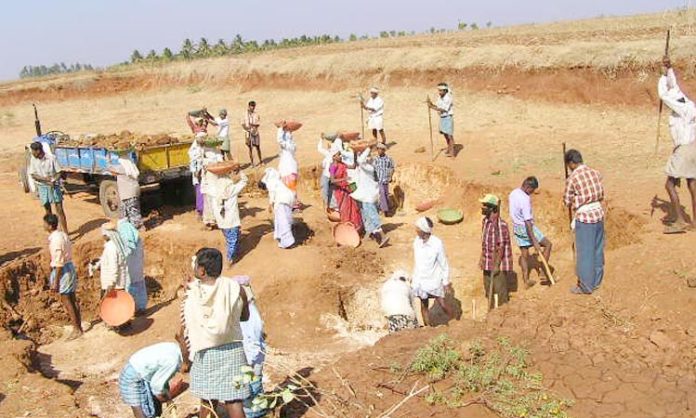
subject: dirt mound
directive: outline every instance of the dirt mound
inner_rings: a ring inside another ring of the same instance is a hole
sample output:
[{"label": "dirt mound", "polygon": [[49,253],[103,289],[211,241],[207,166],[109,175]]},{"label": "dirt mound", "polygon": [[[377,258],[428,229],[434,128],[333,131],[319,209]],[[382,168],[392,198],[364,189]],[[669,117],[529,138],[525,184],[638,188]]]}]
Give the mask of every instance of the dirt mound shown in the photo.
[{"label": "dirt mound", "polygon": [[61,145],[74,146],[92,146],[120,150],[161,145],[174,144],[191,140],[191,137],[180,138],[163,133],[151,135],[136,134],[125,129],[119,133],[104,135],[103,134],[82,136],[74,140],[68,136],[63,136],[60,141]]},{"label": "dirt mound", "polygon": [[[502,199],[502,215],[507,220],[507,197],[511,190],[461,180],[448,168],[434,165],[402,164],[394,175],[394,194],[400,196],[403,210],[412,211],[422,202],[437,200],[433,208],[423,213],[435,219],[439,208],[451,208],[462,209],[464,216],[463,228],[473,234],[480,230],[480,206],[477,200],[486,193],[494,193]],[[535,221],[554,242],[567,243],[571,240],[570,226],[567,209],[562,205],[562,198],[561,194],[542,191],[533,196]],[[609,207],[605,224],[607,239],[607,249],[609,250],[640,242],[640,235],[647,220],[643,217],[620,208]]]},{"label": "dirt mound", "polygon": [[0,329],[0,380],[3,384],[0,406],[0,415],[8,417],[27,416],[27,411],[31,409],[31,415],[39,417],[62,416],[79,416],[80,412],[72,396],[73,390],[67,385],[51,379],[47,379],[33,369],[36,354],[34,342],[26,340],[13,340],[11,333],[3,329]]}]

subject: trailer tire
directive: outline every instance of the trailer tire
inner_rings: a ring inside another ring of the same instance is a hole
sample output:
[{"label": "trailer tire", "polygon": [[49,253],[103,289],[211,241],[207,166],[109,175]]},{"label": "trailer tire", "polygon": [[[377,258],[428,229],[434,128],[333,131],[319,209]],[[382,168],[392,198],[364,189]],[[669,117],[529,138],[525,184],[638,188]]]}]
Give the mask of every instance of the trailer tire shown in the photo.
[{"label": "trailer tire", "polygon": [[118,192],[117,184],[115,180],[101,180],[99,187],[99,200],[103,211],[106,217],[111,218],[116,218],[119,216],[120,200]]},{"label": "trailer tire", "polygon": [[29,156],[27,151],[25,150],[24,164],[21,165],[18,170],[18,175],[19,181],[24,192],[24,193],[28,193],[32,190],[29,182],[28,169],[30,160],[30,156]]}]

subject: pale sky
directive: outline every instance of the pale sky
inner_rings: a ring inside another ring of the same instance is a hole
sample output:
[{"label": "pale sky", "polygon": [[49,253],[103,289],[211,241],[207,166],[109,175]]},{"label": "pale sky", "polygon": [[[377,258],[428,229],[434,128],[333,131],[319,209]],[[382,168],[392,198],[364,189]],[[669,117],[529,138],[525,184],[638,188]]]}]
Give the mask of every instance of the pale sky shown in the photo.
[{"label": "pale sky", "polygon": [[538,23],[561,20],[655,12],[684,6],[686,0],[496,0],[480,1],[446,0],[132,0],[4,0],[2,6],[2,24],[0,28],[0,80],[17,78],[23,65],[51,65],[56,62],[91,64],[97,66],[105,66],[127,60],[135,48],[146,54],[151,48],[159,52],[166,46],[176,52],[186,37],[196,41],[204,36],[211,44],[222,38],[229,42],[238,32],[246,40],[280,39],[306,35],[332,34],[346,38],[350,33],[375,35],[384,30],[427,31],[430,27],[455,29],[459,20],[469,23],[476,22],[481,26],[490,21],[496,26],[524,23]]}]

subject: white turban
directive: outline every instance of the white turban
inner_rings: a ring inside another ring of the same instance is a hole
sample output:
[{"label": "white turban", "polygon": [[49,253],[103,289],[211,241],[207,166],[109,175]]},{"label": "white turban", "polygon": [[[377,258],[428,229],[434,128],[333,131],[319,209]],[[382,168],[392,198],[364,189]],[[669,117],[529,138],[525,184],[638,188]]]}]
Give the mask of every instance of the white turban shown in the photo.
[{"label": "white turban", "polygon": [[429,221],[427,217],[421,217],[416,220],[415,225],[418,229],[425,233],[429,234],[432,233],[432,221],[429,222]]},{"label": "white turban", "polygon": [[370,89],[370,93],[379,93],[379,89],[377,87],[373,87]]}]

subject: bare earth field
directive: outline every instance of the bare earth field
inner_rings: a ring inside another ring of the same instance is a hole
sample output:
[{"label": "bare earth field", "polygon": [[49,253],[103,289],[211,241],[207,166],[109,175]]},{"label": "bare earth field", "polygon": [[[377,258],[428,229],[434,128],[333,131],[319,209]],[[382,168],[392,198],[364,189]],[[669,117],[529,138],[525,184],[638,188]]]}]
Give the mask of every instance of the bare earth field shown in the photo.
[{"label": "bare earth field", "polygon": [[[33,136],[32,102],[38,104],[44,128],[73,134],[121,132],[185,134],[185,112],[202,106],[227,108],[233,119],[240,119],[247,100],[256,99],[262,118],[262,147],[269,166],[277,163],[273,119],[296,118],[305,124],[296,135],[302,169],[300,198],[310,206],[297,217],[301,246],[281,251],[273,242],[266,197],[252,188],[240,199],[243,228],[241,261],[227,273],[251,275],[264,319],[269,343],[268,390],[283,382],[288,374],[301,373],[318,388],[317,404],[312,409],[294,402],[276,411],[280,417],[379,417],[406,398],[410,389],[428,384],[426,376],[398,373],[430,339],[446,333],[462,351],[475,339],[490,343],[502,335],[529,351],[530,368],[543,374],[543,386],[574,403],[567,415],[577,417],[694,417],[696,405],[696,295],[686,282],[696,274],[692,260],[696,234],[662,235],[662,217],[666,214],[663,167],[672,147],[663,118],[661,147],[655,156],[656,85],[665,29],[672,25],[673,60],[687,92],[696,92],[693,13],[670,13],[359,42],[73,76],[0,84],[0,184],[6,196],[0,242],[0,287],[5,297],[0,322],[6,329],[23,329],[20,340],[7,331],[0,335],[0,417],[126,417],[129,412],[118,398],[117,375],[133,351],[158,341],[171,340],[178,320],[177,286],[191,254],[203,246],[223,247],[222,233],[202,230],[190,207],[164,206],[148,214],[151,227],[144,235],[151,308],[127,336],[110,332],[97,320],[98,279],[87,276],[87,262],[102,251],[98,228],[104,220],[94,193],[77,192],[65,202],[80,278],[79,297],[84,319],[94,324],[83,337],[67,343],[62,336],[66,320],[55,298],[42,289],[48,270],[46,236],[41,227],[42,207],[18,187],[16,175],[24,146]],[[361,129],[356,94],[374,83],[381,87],[386,104],[386,130],[398,168],[395,183],[405,191],[404,213],[384,219],[392,244],[381,250],[368,241],[355,250],[335,247],[320,202],[315,167],[321,160],[315,148],[320,132]],[[477,197],[490,191],[504,197],[528,175],[539,176],[542,191],[534,197],[536,221],[554,243],[552,263],[560,280],[555,287],[518,288],[509,304],[487,316],[479,269],[480,219]],[[438,308],[439,326],[388,336],[376,296],[383,279],[397,268],[410,269],[415,205],[432,197],[464,211],[464,222],[455,226],[438,225],[434,233],[444,240],[450,262],[459,319],[446,324]],[[567,291],[575,281],[567,217],[560,203],[563,182],[562,143],[582,151],[587,163],[603,172],[608,198],[606,273],[602,289],[592,296],[573,296]],[[449,81],[455,96],[455,140],[463,146],[455,160],[438,153],[444,142],[436,135],[436,161],[431,161],[425,98],[439,81]],[[427,402],[451,382],[444,379],[400,405],[390,417],[496,417],[482,402],[459,408]],[[184,393],[167,416],[180,418],[193,411],[196,400]],[[247,160],[239,129],[232,131],[233,153]]]}]

